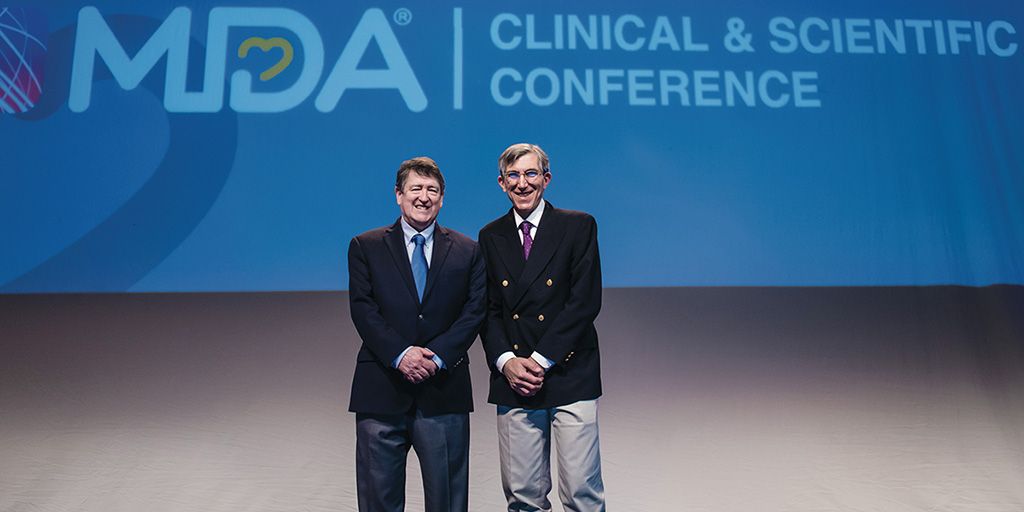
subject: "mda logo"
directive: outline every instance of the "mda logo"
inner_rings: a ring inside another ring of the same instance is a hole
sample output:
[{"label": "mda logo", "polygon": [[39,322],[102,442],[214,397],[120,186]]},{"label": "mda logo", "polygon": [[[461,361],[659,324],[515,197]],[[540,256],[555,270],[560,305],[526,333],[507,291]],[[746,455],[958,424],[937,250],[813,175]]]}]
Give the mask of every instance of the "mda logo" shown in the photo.
[{"label": "mda logo", "polygon": [[47,27],[45,16],[40,9],[7,7],[0,7],[0,112],[11,113],[23,113],[34,107],[42,94],[43,72],[45,66]]}]

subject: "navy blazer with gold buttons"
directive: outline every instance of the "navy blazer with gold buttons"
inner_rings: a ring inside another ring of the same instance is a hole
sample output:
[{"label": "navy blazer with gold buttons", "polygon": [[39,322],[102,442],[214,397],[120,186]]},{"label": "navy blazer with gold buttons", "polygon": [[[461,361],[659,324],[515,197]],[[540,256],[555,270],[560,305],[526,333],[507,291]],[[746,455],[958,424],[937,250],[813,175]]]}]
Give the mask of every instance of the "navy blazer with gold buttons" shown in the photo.
[{"label": "navy blazer with gold buttons", "polygon": [[[528,259],[524,259],[522,246],[512,211],[485,226],[479,233],[479,242],[487,267],[487,313],[481,336],[491,372],[490,379],[489,402],[513,407],[547,408],[599,397],[601,393],[600,364],[597,332],[593,324],[601,308],[602,286],[596,220],[584,212],[559,209],[547,203]],[[523,397],[514,392],[494,365],[499,355],[510,351],[520,357],[528,357],[535,351],[556,363],[545,375],[544,384],[534,397]]]}]

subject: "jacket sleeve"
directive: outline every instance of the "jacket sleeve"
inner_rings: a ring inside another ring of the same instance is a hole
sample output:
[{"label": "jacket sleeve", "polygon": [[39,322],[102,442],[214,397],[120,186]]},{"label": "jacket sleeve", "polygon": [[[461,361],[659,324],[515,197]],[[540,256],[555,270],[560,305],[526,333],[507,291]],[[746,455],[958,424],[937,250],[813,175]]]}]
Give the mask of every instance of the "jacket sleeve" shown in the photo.
[{"label": "jacket sleeve", "polygon": [[535,347],[537,352],[558,364],[562,362],[570,352],[575,350],[578,342],[586,337],[600,311],[602,296],[602,284],[596,222],[592,216],[586,215],[583,225],[575,231],[577,235],[573,238],[571,249],[572,258],[570,266],[570,292],[564,308],[555,319],[552,326],[547,329]]},{"label": "jacket sleeve", "polygon": [[467,295],[459,316],[446,331],[431,340],[425,345],[440,357],[450,371],[462,359],[478,335],[485,313],[486,273],[482,255],[478,244],[474,244]]},{"label": "jacket sleeve", "polygon": [[412,343],[404,339],[387,322],[382,315],[373,290],[369,266],[363,249],[358,238],[353,238],[350,244],[348,254],[349,280],[349,300],[352,320],[363,342],[383,365],[390,368],[393,360]]}]

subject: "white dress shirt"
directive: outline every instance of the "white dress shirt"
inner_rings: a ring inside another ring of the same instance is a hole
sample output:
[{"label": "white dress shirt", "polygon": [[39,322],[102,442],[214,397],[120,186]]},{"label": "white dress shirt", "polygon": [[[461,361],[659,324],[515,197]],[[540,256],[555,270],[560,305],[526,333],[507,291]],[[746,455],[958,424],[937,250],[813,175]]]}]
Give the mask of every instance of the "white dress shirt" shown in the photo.
[{"label": "white dress shirt", "polygon": [[524,220],[530,222],[531,225],[530,232],[531,239],[535,239],[544,210],[545,206],[545,201],[542,200],[540,203],[528,217],[524,219],[517,211],[513,209],[513,213],[515,224],[521,245],[524,241],[523,233],[520,227]]}]

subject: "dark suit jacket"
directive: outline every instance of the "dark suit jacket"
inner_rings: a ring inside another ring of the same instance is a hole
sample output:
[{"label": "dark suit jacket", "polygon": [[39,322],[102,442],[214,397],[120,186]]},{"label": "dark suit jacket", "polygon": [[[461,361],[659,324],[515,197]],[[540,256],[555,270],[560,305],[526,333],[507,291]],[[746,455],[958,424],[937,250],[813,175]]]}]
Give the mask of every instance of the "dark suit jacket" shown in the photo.
[{"label": "dark suit jacket", "polygon": [[[528,260],[524,258],[512,211],[485,226],[479,234],[479,241],[487,266],[487,315],[481,337],[491,371],[489,401],[496,404],[517,407],[546,408],[599,397],[601,390],[598,338],[594,323],[600,309],[602,289],[596,223],[593,217],[583,212],[558,209],[547,203]],[[493,365],[500,354],[510,351],[521,357],[528,357],[535,350],[556,363],[547,373],[542,388],[534,397],[526,398],[515,393]]]},{"label": "dark suit jacket", "polygon": [[[377,414],[401,414],[417,408],[427,415],[472,411],[473,405],[467,351],[477,335],[485,312],[485,271],[478,245],[471,239],[455,231],[436,225],[430,264],[422,304],[418,299],[400,220],[391,226],[372,230],[352,238],[348,251],[351,317],[363,342],[358,354],[351,395],[350,411]],[[392,364],[395,358],[410,345],[428,347],[444,361],[447,367],[420,384],[410,384]]]}]

